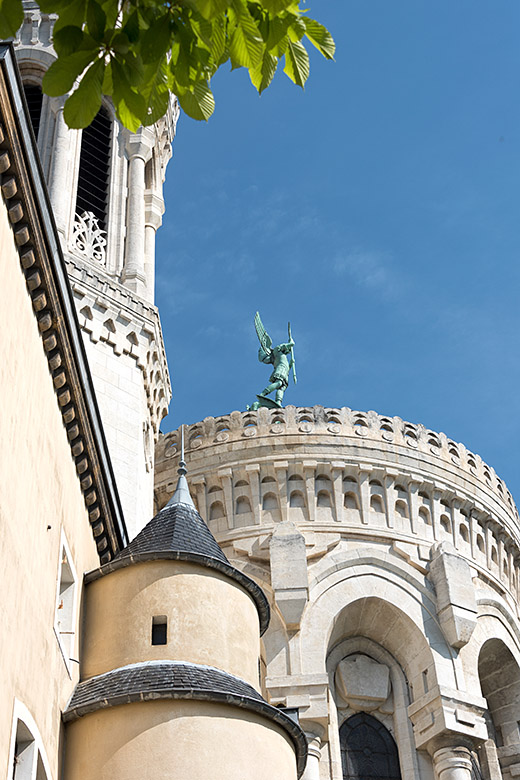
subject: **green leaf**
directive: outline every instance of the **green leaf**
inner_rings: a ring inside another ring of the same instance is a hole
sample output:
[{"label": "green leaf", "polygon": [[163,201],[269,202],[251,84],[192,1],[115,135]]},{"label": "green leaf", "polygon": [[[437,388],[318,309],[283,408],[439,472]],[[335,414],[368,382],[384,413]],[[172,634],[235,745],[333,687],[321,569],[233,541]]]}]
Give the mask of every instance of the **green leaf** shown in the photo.
[{"label": "green leaf", "polygon": [[312,19],[305,17],[304,19],[306,30],[306,35],[313,45],[328,59],[333,59],[335,52],[335,43],[333,38],[329,31],[324,26]]},{"label": "green leaf", "polygon": [[127,18],[123,27],[123,31],[126,35],[130,43],[134,43],[138,40],[140,31],[139,26],[139,18],[137,12],[133,11]]},{"label": "green leaf", "polygon": [[87,21],[88,31],[96,41],[101,41],[104,35],[106,24],[106,15],[100,4],[94,0],[88,0],[87,13]]},{"label": "green leaf", "polygon": [[113,38],[111,42],[111,46],[112,50],[119,54],[123,55],[128,53],[130,49],[131,44],[126,32],[120,30]]},{"label": "green leaf", "polygon": [[158,66],[150,65],[146,67],[143,79],[144,85],[142,91],[146,104],[146,121],[142,124],[151,124],[160,119],[167,112],[170,97],[168,65],[166,56]]},{"label": "green leaf", "polygon": [[71,25],[69,25],[58,30],[53,36],[53,44],[56,51],[59,56],[67,56],[77,51],[83,43],[84,38],[84,34],[81,28]]},{"label": "green leaf", "polygon": [[82,78],[78,87],[66,101],[64,108],[64,118],[67,124],[70,128],[77,129],[83,128],[87,126],[91,123],[101,107],[102,97],[102,87],[105,64],[104,60],[100,58],[88,69]]},{"label": "green leaf", "polygon": [[177,96],[181,107],[187,115],[196,120],[208,120],[214,110],[215,105],[213,95],[208,85],[202,82],[198,82],[191,90],[184,91],[180,90]]},{"label": "green leaf", "polygon": [[274,18],[269,21],[269,30],[266,45],[268,50],[274,55],[280,57],[284,55],[287,48],[287,32],[291,22],[291,17],[287,16],[283,18]]},{"label": "green leaf", "polygon": [[68,92],[72,87],[76,79],[85,69],[98,55],[97,50],[91,50],[78,52],[65,56],[61,56],[53,63],[43,77],[42,87],[46,94],[52,97],[60,96]]},{"label": "green leaf", "polygon": [[227,11],[229,4],[229,0],[187,0],[186,4],[190,6],[199,13],[206,19],[211,20]]},{"label": "green leaf", "polygon": [[164,14],[153,22],[153,24],[141,35],[141,53],[144,63],[151,63],[162,59],[170,48],[171,42],[170,15]]},{"label": "green leaf", "polygon": [[65,4],[59,12],[59,17],[55,23],[53,33],[54,34],[60,29],[67,26],[77,26],[82,27],[86,20],[87,8],[87,0],[73,0],[73,1]]},{"label": "green leaf", "polygon": [[65,9],[70,5],[70,0],[42,0],[38,2],[39,9],[44,13],[59,13]]},{"label": "green leaf", "polygon": [[106,66],[103,78],[102,91],[103,95],[112,96],[113,92],[113,81],[112,62],[110,61]]},{"label": "green leaf", "polygon": [[129,81],[126,68],[113,58],[112,64],[113,98],[118,117],[123,124],[134,133],[146,120],[147,116],[147,106],[144,97],[133,89]]},{"label": "green leaf", "polygon": [[14,37],[17,31],[23,23],[24,13],[21,0],[0,0],[0,37],[5,38]]},{"label": "green leaf", "polygon": [[233,67],[238,67],[243,66],[249,68],[254,68],[260,64],[263,54],[265,46],[254,19],[249,13],[246,8],[241,6],[237,0],[235,0],[236,22],[236,26],[229,43],[229,51]]},{"label": "green leaf", "polygon": [[294,0],[262,0],[261,4],[270,14],[274,15],[278,15],[284,11],[293,4]]},{"label": "green leaf", "polygon": [[261,63],[255,68],[248,69],[251,81],[258,91],[261,94],[270,84],[275,75],[278,63],[278,59],[267,51],[265,51]]},{"label": "green leaf", "polygon": [[294,42],[289,39],[287,50],[285,56],[285,64],[284,71],[293,82],[303,88],[309,75],[310,69],[308,54],[304,46],[298,41]]}]

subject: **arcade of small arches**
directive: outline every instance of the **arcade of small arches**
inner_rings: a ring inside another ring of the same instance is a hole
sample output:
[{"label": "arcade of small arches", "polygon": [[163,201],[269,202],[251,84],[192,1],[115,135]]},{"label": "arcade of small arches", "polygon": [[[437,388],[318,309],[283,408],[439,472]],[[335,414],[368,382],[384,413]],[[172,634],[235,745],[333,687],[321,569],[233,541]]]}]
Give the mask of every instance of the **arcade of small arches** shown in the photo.
[{"label": "arcade of small arches", "polygon": [[199,510],[208,519],[211,530],[217,536],[232,529],[242,529],[257,525],[272,526],[287,519],[299,524],[315,523],[335,527],[339,523],[346,528],[369,534],[374,532],[396,537],[418,540],[427,545],[443,541],[450,541],[459,553],[489,573],[518,598],[520,559],[516,542],[488,512],[478,509],[468,498],[455,495],[451,489],[420,482],[417,478],[375,473],[345,473],[344,469],[332,469],[331,477],[318,466],[288,470],[286,465],[277,470],[274,463],[275,476],[249,470],[248,479],[238,478],[233,482],[231,474],[224,474],[211,482],[208,478],[209,488],[195,481],[195,493]]}]

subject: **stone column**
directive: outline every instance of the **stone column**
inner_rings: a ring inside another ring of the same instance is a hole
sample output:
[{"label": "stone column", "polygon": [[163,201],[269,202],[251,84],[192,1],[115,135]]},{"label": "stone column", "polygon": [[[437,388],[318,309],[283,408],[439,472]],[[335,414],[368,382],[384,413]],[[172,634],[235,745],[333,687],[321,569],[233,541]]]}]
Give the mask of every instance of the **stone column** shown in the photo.
[{"label": "stone column", "polygon": [[408,483],[408,501],[410,521],[412,533],[417,534],[418,532],[418,493],[420,485],[420,479],[411,477]]},{"label": "stone column", "polygon": [[321,739],[317,736],[311,733],[305,733],[308,741],[308,755],[306,767],[301,779],[302,780],[320,780],[319,764],[321,755]]},{"label": "stone column", "polygon": [[287,491],[288,461],[274,463],[278,487],[279,498],[281,517],[282,522],[288,520],[288,498]]},{"label": "stone column", "polygon": [[261,522],[260,513],[260,465],[258,464],[246,465],[246,472],[249,477],[249,479],[252,503],[252,510],[255,524],[259,526]]},{"label": "stone column", "polygon": [[369,523],[370,515],[370,487],[369,483],[372,470],[372,465],[359,464],[359,479],[361,519],[363,524],[367,525]]},{"label": "stone column", "polygon": [[231,468],[227,468],[218,472],[218,476],[220,479],[224,495],[225,504],[228,528],[232,529],[234,525],[234,513],[233,490],[233,484],[232,479],[233,473]]},{"label": "stone column", "polygon": [[343,475],[345,464],[342,462],[332,462],[331,466],[333,479],[335,514],[335,518],[336,522],[343,522],[344,518],[343,491]]},{"label": "stone column", "polygon": [[443,747],[437,750],[433,754],[433,763],[436,780],[471,780],[471,763],[470,752],[468,748],[464,746],[453,746],[451,747]]},{"label": "stone column", "polygon": [[145,129],[141,129],[135,134],[130,135],[127,140],[126,149],[129,158],[128,173],[128,192],[127,203],[125,260],[122,278],[125,285],[142,297],[146,297],[145,246],[145,165],[151,154],[153,142],[153,136]]},{"label": "stone column", "polygon": [[310,521],[316,521],[316,506],[315,483],[315,472],[317,465],[317,461],[303,461],[304,478],[306,487],[306,493],[308,508],[308,516]]},{"label": "stone column", "polygon": [[162,216],[164,212],[164,202],[161,197],[150,192],[146,192],[144,197],[145,199],[145,222],[144,245],[144,266],[146,281],[146,297],[150,302],[154,302],[155,292],[155,250],[156,232],[162,223]]},{"label": "stone column", "polygon": [[75,167],[75,160],[71,160],[71,139],[73,131],[69,130],[63,116],[63,104],[59,101],[53,101],[52,110],[55,115],[55,127],[51,168],[49,174],[49,194],[57,227],[63,241],[66,241],[71,200],[76,195],[72,191],[72,183],[68,172]]}]

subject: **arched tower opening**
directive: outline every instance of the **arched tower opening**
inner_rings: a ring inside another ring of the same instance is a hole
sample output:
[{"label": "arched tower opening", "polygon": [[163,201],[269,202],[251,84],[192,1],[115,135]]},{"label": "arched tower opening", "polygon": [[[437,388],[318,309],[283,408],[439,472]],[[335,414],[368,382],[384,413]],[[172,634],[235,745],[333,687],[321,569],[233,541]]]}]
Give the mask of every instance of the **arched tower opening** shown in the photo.
[{"label": "arched tower opening", "polygon": [[478,670],[482,693],[488,704],[487,722],[490,738],[494,740],[500,757],[501,752],[511,752],[512,747],[517,748],[516,753],[520,752],[520,668],[511,652],[501,639],[493,638],[485,642],[480,651],[478,662]]},{"label": "arched tower opening", "polygon": [[105,231],[107,223],[107,209],[110,169],[110,157],[113,123],[106,108],[102,107],[90,125],[82,131],[75,214],[79,216],[86,212],[91,212],[97,220],[100,229]]},{"label": "arched tower opening", "polygon": [[41,116],[43,100],[43,94],[41,86],[38,84],[24,81],[23,86],[25,98],[28,106],[32,127],[36,140],[38,140]]}]

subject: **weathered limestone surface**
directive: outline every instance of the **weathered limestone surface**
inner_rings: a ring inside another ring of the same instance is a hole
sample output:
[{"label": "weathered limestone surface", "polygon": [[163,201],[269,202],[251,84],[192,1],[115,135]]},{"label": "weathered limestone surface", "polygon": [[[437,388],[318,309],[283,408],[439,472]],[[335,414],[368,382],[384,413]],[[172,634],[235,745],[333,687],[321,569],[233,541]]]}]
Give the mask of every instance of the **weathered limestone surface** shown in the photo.
[{"label": "weathered limestone surface", "polygon": [[[132,539],[153,513],[153,457],[161,419],[165,416],[172,395],[158,311],[154,305],[155,235],[164,211],[162,188],[178,117],[178,104],[173,96],[167,114],[152,127],[131,134],[119,124],[109,103],[104,106],[112,120],[105,225],[101,227],[95,215],[77,214],[76,195],[80,165],[82,132],[68,130],[63,118],[63,99],[49,99],[44,95],[37,141],[76,304],[129,534]],[[25,83],[40,85],[44,74],[56,57],[52,44],[54,16],[41,13],[36,3],[25,2],[25,20],[15,42],[17,60]]]},{"label": "weathered limestone surface", "polygon": [[[267,689],[272,703],[296,708],[313,749],[305,777],[342,780],[340,728],[358,713],[367,713],[388,730],[397,744],[402,778],[470,780],[472,760],[493,780],[499,770],[512,777],[519,762],[511,733],[513,714],[520,722],[520,699],[514,686],[506,686],[505,706],[499,697],[505,683],[486,676],[488,660],[498,647],[507,647],[520,684],[519,565],[520,530],[517,510],[505,485],[479,457],[443,435],[394,417],[320,407],[233,413],[186,426],[188,476],[196,504],[231,561],[259,582],[272,599],[272,623],[264,638]],[[179,431],[162,436],[157,444],[155,493],[157,508],[164,505],[173,491],[178,458]]]}]

